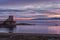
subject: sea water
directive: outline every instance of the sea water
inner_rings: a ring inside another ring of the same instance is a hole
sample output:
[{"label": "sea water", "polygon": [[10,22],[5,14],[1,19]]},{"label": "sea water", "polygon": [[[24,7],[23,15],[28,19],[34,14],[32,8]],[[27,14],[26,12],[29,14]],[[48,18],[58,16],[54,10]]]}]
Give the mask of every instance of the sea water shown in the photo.
[{"label": "sea water", "polygon": [[[60,34],[60,20],[17,20],[16,23],[25,23],[32,24],[36,24],[34,25],[18,25],[15,27],[17,28],[12,31],[15,33],[35,33],[48,34]],[[9,30],[10,29],[5,28],[0,28],[0,32],[7,32],[8,34]],[[56,26],[56,24],[57,24],[57,25]]]}]

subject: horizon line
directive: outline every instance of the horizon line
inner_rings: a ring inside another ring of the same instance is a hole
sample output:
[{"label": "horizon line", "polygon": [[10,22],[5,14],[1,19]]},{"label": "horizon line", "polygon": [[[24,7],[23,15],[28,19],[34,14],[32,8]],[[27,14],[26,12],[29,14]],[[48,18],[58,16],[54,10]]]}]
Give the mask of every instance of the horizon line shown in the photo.
[{"label": "horizon line", "polygon": [[[35,18],[33,18],[12,18],[15,20],[31,20]],[[9,18],[7,18],[0,18],[0,20],[5,20]]]}]

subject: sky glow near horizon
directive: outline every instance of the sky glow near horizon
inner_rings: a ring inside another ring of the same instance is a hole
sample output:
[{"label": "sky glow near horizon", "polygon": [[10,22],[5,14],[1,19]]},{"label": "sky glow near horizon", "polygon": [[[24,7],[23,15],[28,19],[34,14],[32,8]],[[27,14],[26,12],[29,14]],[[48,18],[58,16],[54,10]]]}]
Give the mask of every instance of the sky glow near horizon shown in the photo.
[{"label": "sky glow near horizon", "polygon": [[[60,14],[60,3],[59,2],[60,0],[0,0],[0,10],[4,9],[5,10],[5,9],[15,9],[15,10],[19,10],[23,12],[0,12],[0,19],[1,17],[6,17],[10,15],[13,15],[19,18],[39,18],[42,17],[42,18],[45,18],[51,15],[54,14],[53,16],[51,16],[52,17],[55,16],[55,17],[60,17],[58,14]],[[48,16],[47,14],[49,14]],[[56,16],[57,15],[57,16]]]}]

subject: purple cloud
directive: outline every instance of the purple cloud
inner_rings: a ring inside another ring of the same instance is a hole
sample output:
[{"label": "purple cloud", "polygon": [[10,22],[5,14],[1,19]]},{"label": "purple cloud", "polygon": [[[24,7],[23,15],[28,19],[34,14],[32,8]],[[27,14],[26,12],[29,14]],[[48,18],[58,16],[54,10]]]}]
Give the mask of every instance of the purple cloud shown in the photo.
[{"label": "purple cloud", "polygon": [[14,5],[18,4],[16,5],[21,4],[19,5],[24,4],[30,4],[37,3],[48,2],[46,1],[51,2],[56,1],[60,1],[60,0],[0,0],[0,5]]}]

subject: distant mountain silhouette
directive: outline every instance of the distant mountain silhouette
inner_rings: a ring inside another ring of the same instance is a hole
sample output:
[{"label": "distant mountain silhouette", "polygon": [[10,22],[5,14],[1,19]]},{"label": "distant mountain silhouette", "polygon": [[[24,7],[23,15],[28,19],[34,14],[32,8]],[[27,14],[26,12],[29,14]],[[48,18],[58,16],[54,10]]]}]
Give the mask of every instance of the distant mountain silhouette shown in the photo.
[{"label": "distant mountain silhouette", "polygon": [[52,18],[37,18],[32,20],[60,20],[60,18],[54,17]]},{"label": "distant mountain silhouette", "polygon": [[35,24],[24,23],[19,23],[17,24],[15,25],[33,25]]}]

